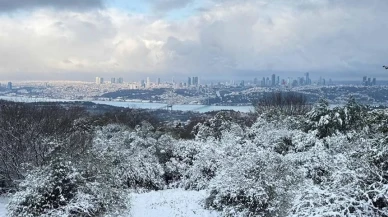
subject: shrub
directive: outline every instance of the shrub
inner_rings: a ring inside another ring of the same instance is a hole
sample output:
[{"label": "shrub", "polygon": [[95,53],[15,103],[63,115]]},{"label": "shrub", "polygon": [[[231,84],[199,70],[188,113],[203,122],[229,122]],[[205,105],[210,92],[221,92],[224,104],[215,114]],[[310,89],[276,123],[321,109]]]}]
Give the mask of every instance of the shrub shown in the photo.
[{"label": "shrub", "polygon": [[255,150],[257,152],[247,153],[223,163],[221,168],[217,172],[215,177],[210,183],[210,187],[211,193],[206,202],[207,207],[222,211],[225,216],[241,216],[245,217],[258,216],[286,216],[291,206],[294,192],[297,188],[298,183],[301,177],[297,170],[288,162],[284,160],[282,156],[273,152],[261,150]]},{"label": "shrub", "polygon": [[128,210],[129,202],[125,192],[105,181],[108,179],[101,179],[101,174],[94,174],[91,176],[83,169],[66,160],[59,158],[47,166],[44,166],[31,171],[20,185],[20,191],[13,196],[8,206],[9,216],[14,217],[32,217],[36,216],[49,217],[55,217],[59,216],[68,217],[88,217],[106,215],[104,216],[114,215]]},{"label": "shrub", "polygon": [[95,138],[93,142],[93,151],[96,155],[95,159],[105,159],[116,179],[118,185],[128,188],[142,190],[154,190],[163,189],[165,184],[163,176],[164,174],[163,166],[159,162],[157,155],[158,151],[158,141],[149,124],[143,123],[143,126],[138,126],[134,131],[124,126],[118,125],[109,125],[97,130]]}]

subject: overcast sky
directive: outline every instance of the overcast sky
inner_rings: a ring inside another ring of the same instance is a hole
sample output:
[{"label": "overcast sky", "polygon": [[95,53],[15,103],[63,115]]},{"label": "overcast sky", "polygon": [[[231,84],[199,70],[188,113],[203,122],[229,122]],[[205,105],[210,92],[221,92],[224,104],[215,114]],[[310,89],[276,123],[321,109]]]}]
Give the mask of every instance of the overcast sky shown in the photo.
[{"label": "overcast sky", "polygon": [[95,76],[109,77],[123,77],[127,80],[133,80],[148,76],[155,78],[198,76],[211,79],[246,79],[266,76],[275,73],[283,77],[297,77],[308,71],[313,76],[320,75],[327,78],[357,80],[366,75],[388,80],[388,70],[384,70],[382,65],[388,65],[388,0],[210,0],[69,0],[0,0],[0,80],[94,80]]}]

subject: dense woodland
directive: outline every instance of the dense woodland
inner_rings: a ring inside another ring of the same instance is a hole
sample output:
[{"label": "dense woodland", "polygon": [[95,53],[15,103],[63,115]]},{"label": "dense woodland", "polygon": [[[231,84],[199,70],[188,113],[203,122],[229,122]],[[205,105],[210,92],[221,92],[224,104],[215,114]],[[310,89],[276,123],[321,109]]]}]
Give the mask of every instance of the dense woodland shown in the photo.
[{"label": "dense woodland", "polygon": [[207,190],[208,195],[203,205],[208,209],[219,210],[225,217],[238,216],[244,217],[259,216],[267,217],[284,216],[371,216],[388,217],[388,114],[386,110],[372,109],[358,103],[352,96],[344,106],[332,108],[324,98],[311,106],[303,95],[292,93],[273,93],[255,101],[256,112],[248,114],[229,111],[193,116],[186,122],[172,120],[168,122],[162,121],[145,110],[126,109],[101,113],[93,113],[77,106],[43,105],[0,101],[0,187],[2,192],[12,196],[8,206],[9,215],[13,217],[29,216],[63,217],[78,216],[123,216],[130,208],[130,192],[156,191],[171,188],[181,188],[193,190]]}]

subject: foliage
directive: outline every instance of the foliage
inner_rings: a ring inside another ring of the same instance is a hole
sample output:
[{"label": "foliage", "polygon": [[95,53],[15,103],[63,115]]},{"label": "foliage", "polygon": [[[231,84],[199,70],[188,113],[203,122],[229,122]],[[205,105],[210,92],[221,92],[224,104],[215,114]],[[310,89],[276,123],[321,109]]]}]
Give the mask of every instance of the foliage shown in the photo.
[{"label": "foliage", "polygon": [[260,98],[253,100],[253,104],[257,113],[261,114],[265,113],[269,113],[275,115],[283,114],[290,115],[302,115],[306,113],[311,110],[311,105],[308,104],[307,97],[301,93],[293,92],[270,92],[272,93],[265,94]]},{"label": "foliage", "polygon": [[64,159],[57,158],[52,164],[38,168],[30,172],[25,179],[20,185],[20,191],[13,196],[8,206],[9,216],[24,217],[43,216],[41,217],[59,216],[68,217],[73,216],[88,217],[105,215],[105,216],[118,214],[128,208],[128,199],[124,192],[119,189],[115,186],[103,179],[97,174],[93,176],[83,169]]},{"label": "foliage", "polygon": [[368,113],[367,107],[364,106],[357,103],[353,97],[350,97],[346,105],[342,107],[336,107],[332,109],[329,109],[327,101],[321,99],[307,115],[306,130],[308,131],[315,130],[319,138],[322,138],[333,135],[337,133],[345,133],[354,130],[361,130],[369,124],[365,120],[367,119]]},{"label": "foliage", "polygon": [[[291,206],[292,197],[296,188],[300,175],[290,163],[286,161],[283,157],[273,152],[258,149],[253,152],[244,152],[232,159],[225,160],[217,174],[210,184],[211,193],[207,200],[207,206],[222,211],[225,216],[286,216],[288,211]],[[240,151],[244,150],[235,150]]]},{"label": "foliage", "polygon": [[18,181],[24,178],[24,173],[30,168],[45,165],[49,159],[51,153],[60,148],[69,155],[73,156],[83,154],[91,139],[92,135],[92,128],[88,120],[88,116],[83,109],[76,107],[66,109],[57,105],[47,106],[39,106],[32,104],[6,102],[2,101],[0,105],[0,187],[14,187]]},{"label": "foliage", "polygon": [[[104,215],[125,209],[128,201],[121,192],[160,190],[167,188],[182,188],[194,190],[208,190],[208,195],[205,204],[208,209],[216,209],[226,216],[263,216],[267,217],[282,216],[366,216],[388,217],[388,136],[388,113],[384,110],[373,110],[356,102],[352,97],[344,106],[331,108],[326,100],[321,100],[306,114],[284,112],[287,107],[271,110],[274,105],[269,105],[270,110],[257,116],[256,122],[250,123],[252,116],[223,111],[204,119],[199,119],[189,127],[174,125],[183,128],[171,132],[160,125],[155,126],[145,121],[133,127],[123,124],[95,123],[87,116],[68,117],[64,123],[67,130],[65,134],[55,131],[50,134],[38,134],[36,143],[28,143],[24,136],[29,134],[20,128],[13,130],[10,124],[3,128],[9,137],[9,144],[22,148],[30,144],[49,144],[41,141],[49,141],[50,147],[38,161],[26,152],[16,152],[12,156],[18,160],[18,153],[22,153],[17,168],[23,171],[10,174],[21,174],[20,179],[25,179],[9,205],[12,216],[93,216]],[[24,115],[23,123],[13,122],[25,127],[31,126],[36,133],[39,125],[34,125]],[[10,158],[2,157],[9,163],[0,168],[4,178],[7,174],[6,166],[10,166]],[[193,128],[192,138],[186,131]],[[3,124],[12,119],[3,118]],[[28,175],[24,178],[24,171],[29,171]]]},{"label": "foliage", "polygon": [[126,127],[118,125],[109,125],[97,131],[93,144],[93,152],[97,154],[96,158],[105,160],[110,166],[118,185],[128,188],[153,190],[162,189],[164,185],[163,175],[164,173],[163,168],[160,164],[157,155],[157,140],[152,131],[152,126],[147,123],[143,123],[143,125],[138,127],[133,131],[131,131]]}]

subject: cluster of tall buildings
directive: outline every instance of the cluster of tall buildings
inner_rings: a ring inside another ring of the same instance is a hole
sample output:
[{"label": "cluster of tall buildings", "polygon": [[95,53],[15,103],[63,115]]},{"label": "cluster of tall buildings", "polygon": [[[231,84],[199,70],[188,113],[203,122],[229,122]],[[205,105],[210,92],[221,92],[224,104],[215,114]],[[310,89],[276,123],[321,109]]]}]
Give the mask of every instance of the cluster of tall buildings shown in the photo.
[{"label": "cluster of tall buildings", "polygon": [[[113,84],[117,83],[122,84],[123,82],[123,78],[119,77],[121,78],[111,78],[111,82],[109,82]],[[95,83],[98,84],[104,84],[104,78],[100,77],[96,77]]]},{"label": "cluster of tall buildings", "polygon": [[[12,82],[8,82],[6,85],[6,89],[8,90],[12,90],[13,89],[13,85]],[[1,84],[0,82],[0,86],[1,88]]]},{"label": "cluster of tall buildings", "polygon": [[376,78],[372,78],[365,76],[364,75],[362,84],[365,86],[371,86],[376,85]]},{"label": "cluster of tall buildings", "polygon": [[188,77],[187,85],[188,87],[193,86],[198,86],[199,84],[199,78],[197,77]]},{"label": "cluster of tall buildings", "polygon": [[[299,77],[296,79],[290,79],[292,78],[285,79],[281,79],[280,76],[275,75],[277,74],[272,74],[272,76],[270,77],[263,77],[263,79],[259,83],[257,78],[254,79],[254,83],[255,85],[259,85],[263,87],[280,86],[280,85],[287,86],[298,86],[311,85],[312,83],[309,73],[307,73],[309,72],[305,73],[304,77]],[[320,78],[319,83],[323,85],[326,83],[325,79]]]}]

